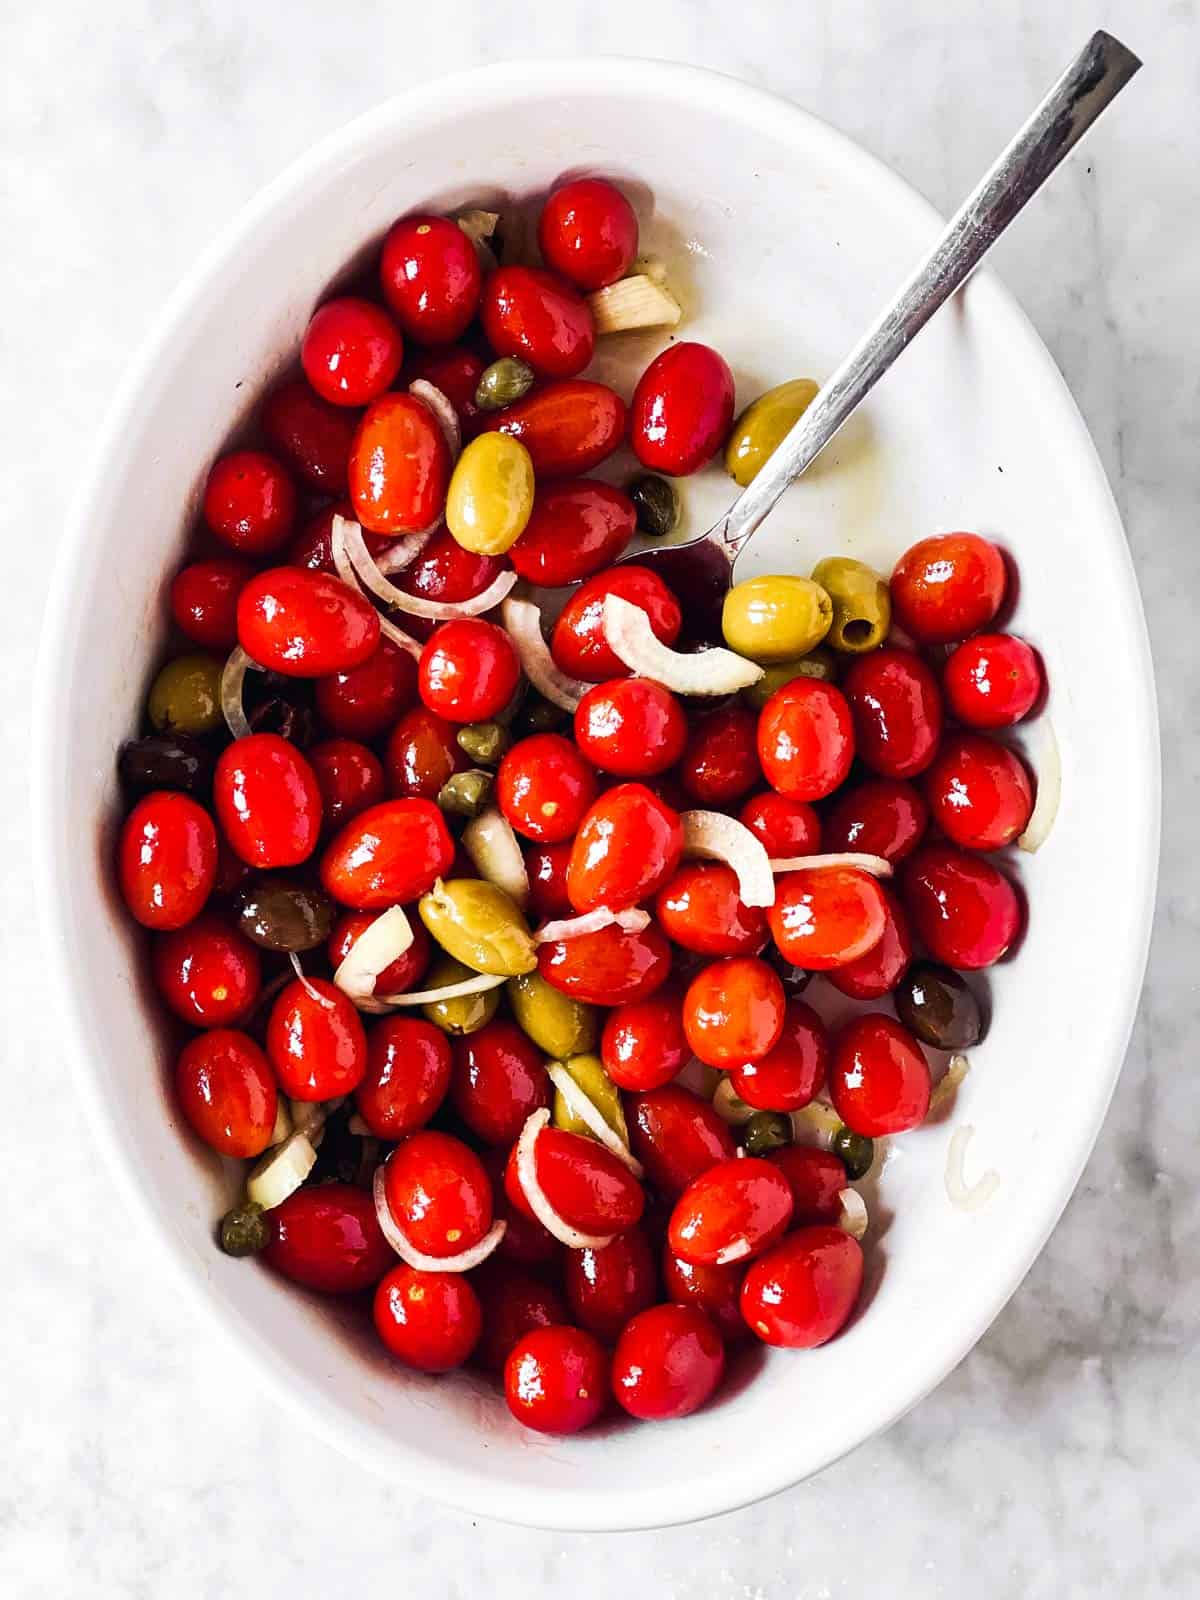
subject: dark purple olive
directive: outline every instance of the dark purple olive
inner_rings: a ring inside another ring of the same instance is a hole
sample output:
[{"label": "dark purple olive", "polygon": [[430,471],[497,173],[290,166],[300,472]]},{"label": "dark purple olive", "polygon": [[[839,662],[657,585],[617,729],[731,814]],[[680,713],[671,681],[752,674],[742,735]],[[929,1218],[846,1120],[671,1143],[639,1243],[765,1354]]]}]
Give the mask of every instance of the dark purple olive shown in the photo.
[{"label": "dark purple olive", "polygon": [[955,970],[927,961],[916,961],[908,970],[896,988],[894,997],[897,1014],[903,1024],[925,1044],[942,1050],[959,1051],[973,1047],[984,1035],[986,1023],[979,1001],[964,979]]}]

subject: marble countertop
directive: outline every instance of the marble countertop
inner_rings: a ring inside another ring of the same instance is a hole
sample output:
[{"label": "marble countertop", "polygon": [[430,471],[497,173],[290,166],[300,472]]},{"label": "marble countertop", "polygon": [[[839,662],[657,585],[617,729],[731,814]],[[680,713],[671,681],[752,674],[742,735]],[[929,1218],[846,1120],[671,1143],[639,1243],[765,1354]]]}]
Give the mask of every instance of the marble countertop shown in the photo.
[{"label": "marble countertop", "polygon": [[[1195,1072],[1198,760],[1192,741],[1200,697],[1194,597],[1200,590],[1198,415],[1200,215],[1196,189],[1200,30],[1194,0],[1034,5],[1025,0],[836,0],[577,4],[525,8],[508,0],[444,0],[436,6],[217,0],[46,0],[0,19],[0,306],[0,513],[4,529],[1,859],[4,1037],[0,1106],[5,1185],[0,1332],[0,1592],[15,1597],[393,1595],[593,1598],[624,1591],[675,1600],[825,1600],[839,1596],[1182,1597],[1200,1592],[1195,1496],[1199,1429],[1200,1202],[1193,1179],[1200,1082]],[[480,1523],[397,1491],[331,1452],[226,1372],[227,1351],[163,1286],[143,1238],[91,1146],[50,1021],[66,973],[46,971],[32,933],[26,811],[27,693],[47,571],[65,506],[114,382],[180,273],[246,198],[313,140],[390,93],[456,67],[519,54],[634,53],[708,63],[794,98],[857,137],[947,210],[955,203],[1069,56],[1103,22],[1145,57],[1147,70],[999,249],[996,264],[1058,359],[1093,431],[1126,521],[1148,613],[1160,685],[1166,800],[1161,900],[1146,990],[1124,1075],[1085,1179],[1029,1279],[960,1369],[906,1419],[813,1481],[759,1506],[689,1529],[615,1536],[543,1534]]]}]

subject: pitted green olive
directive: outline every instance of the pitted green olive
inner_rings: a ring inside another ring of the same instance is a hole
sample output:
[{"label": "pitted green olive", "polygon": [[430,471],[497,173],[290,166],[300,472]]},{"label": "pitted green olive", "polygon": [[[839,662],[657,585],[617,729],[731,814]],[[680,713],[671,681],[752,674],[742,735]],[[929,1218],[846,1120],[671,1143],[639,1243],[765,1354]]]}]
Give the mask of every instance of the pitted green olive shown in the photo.
[{"label": "pitted green olive", "polygon": [[819,646],[805,656],[766,667],[762,678],[742,691],[742,699],[754,709],[760,710],[777,690],[796,677],[805,676],[832,682],[837,678],[837,665],[833,654],[823,646]]},{"label": "pitted green olive", "polygon": [[721,627],[727,644],[736,652],[763,665],[785,662],[805,655],[823,641],[832,621],[832,604],[827,593],[813,580],[791,575],[769,575],[747,579],[731,588],[725,597]]},{"label": "pitted green olive", "polygon": [[825,641],[834,649],[849,654],[861,654],[882,645],[890,628],[891,616],[890,593],[886,581],[866,564],[847,557],[831,557],[820,561],[813,570],[812,579],[828,592],[833,608],[833,620]]},{"label": "pitted green olive", "polygon": [[418,911],[429,933],[446,952],[477,972],[510,977],[532,971],[536,966],[536,950],[525,919],[512,899],[493,883],[473,879],[440,880],[419,902]]},{"label": "pitted green olive", "polygon": [[550,1057],[560,1060],[594,1051],[598,1029],[594,1008],[568,996],[553,987],[535,970],[509,980],[506,988],[514,1018],[531,1040]]},{"label": "pitted green olive", "polygon": [[[489,990],[426,1003],[421,1009],[425,1019],[449,1034],[459,1036],[475,1033],[493,1019],[499,1006],[501,987]],[[478,975],[461,962],[447,956],[435,961],[422,983],[425,989],[432,990],[451,986]]]},{"label": "pitted green olive", "polygon": [[811,378],[789,380],[759,396],[736,420],[725,453],[726,469],[740,487],[748,485],[814,399],[819,387]]},{"label": "pitted green olive", "polygon": [[[608,1075],[598,1057],[591,1054],[580,1054],[561,1062],[570,1076],[600,1113],[606,1123],[624,1142],[628,1143],[628,1134],[619,1092]],[[592,1133],[586,1123],[571,1110],[560,1091],[556,1090],[553,1111],[553,1121],[555,1126],[565,1131],[586,1134]]]}]

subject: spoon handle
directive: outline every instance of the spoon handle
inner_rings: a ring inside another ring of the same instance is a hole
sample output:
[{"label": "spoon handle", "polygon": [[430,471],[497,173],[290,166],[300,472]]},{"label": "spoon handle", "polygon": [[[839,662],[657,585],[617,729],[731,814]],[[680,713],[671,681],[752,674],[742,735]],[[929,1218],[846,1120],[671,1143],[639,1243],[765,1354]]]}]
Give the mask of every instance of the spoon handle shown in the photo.
[{"label": "spoon handle", "polygon": [[721,536],[731,561],[786,489],[808,466],[938,308],[962,285],[996,240],[1142,64],[1137,57],[1109,33],[1098,31],[1067,69],[947,225],[934,247],[830,378],[728,513]]}]

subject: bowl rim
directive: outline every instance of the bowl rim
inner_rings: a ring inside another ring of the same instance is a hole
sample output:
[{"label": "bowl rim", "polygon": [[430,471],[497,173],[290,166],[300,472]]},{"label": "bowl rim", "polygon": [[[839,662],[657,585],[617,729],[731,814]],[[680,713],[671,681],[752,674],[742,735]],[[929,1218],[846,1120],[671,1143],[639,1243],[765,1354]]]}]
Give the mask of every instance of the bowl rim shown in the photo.
[{"label": "bowl rim", "polygon": [[[118,453],[150,373],[165,359],[214,275],[252,241],[265,220],[301,196],[315,172],[340,163],[411,121],[486,97],[587,96],[637,92],[663,100],[716,103],[742,127],[771,131],[886,192],[919,231],[934,236],[945,220],[908,182],[834,126],[782,97],[709,68],[640,58],[607,56],[509,60],[437,78],[382,102],[307,149],[253,197],[205,249],[167,300],[123,377],[67,520],[44,613],[33,706],[32,775],[34,867],[43,939],[51,959],[73,943],[67,838],[60,812],[58,704],[65,680],[56,669],[72,633],[73,576],[86,546],[109,459]],[[334,1447],[380,1474],[474,1515],[543,1528],[596,1531],[658,1527],[729,1512],[789,1487],[808,1473],[768,1450],[743,1465],[735,1486],[716,1471],[698,1498],[693,1484],[684,1504],[669,1485],[635,1485],[619,1494],[583,1488],[530,1493],[501,1475],[436,1462],[399,1438],[386,1442],[362,1427],[325,1390],[301,1393],[281,1375],[262,1336],[235,1305],[213,1288],[180,1237],[164,1224],[121,1146],[119,1122],[96,1067],[80,993],[69,986],[62,998],[67,1052],[88,1119],[120,1188],[211,1323],[252,1353],[255,1378],[296,1417]],[[1098,537],[1122,575],[1121,591],[1130,652],[1138,658],[1143,748],[1129,754],[1146,772],[1142,811],[1131,840],[1142,890],[1139,903],[1127,909],[1128,960],[1106,1062],[1076,1126],[1069,1160],[1063,1161],[1053,1201],[1025,1232],[997,1285],[925,1360],[918,1377],[868,1429],[861,1429],[810,1470],[819,1471],[899,1419],[947,1376],[977,1342],[1021,1283],[1058,1221],[1092,1151],[1123,1063],[1142,987],[1154,911],[1159,845],[1161,772],[1153,667],[1138,586],[1117,507],[1089,432],[1057,367],[1023,311],[989,271],[974,277],[970,291],[975,311],[1000,324],[1021,360],[1035,366],[1062,403],[1064,420],[1075,434],[1076,466]]]}]

